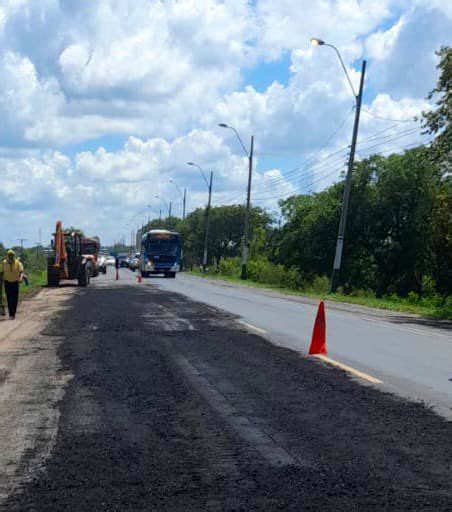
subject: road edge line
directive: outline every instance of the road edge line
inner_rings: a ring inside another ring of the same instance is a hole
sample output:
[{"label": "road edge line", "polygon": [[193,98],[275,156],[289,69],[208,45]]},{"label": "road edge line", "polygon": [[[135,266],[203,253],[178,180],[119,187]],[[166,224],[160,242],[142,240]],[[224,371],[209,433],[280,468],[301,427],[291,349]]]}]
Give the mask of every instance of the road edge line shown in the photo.
[{"label": "road edge line", "polygon": [[349,366],[339,362],[326,356],[320,354],[316,354],[309,357],[314,357],[326,363],[343,370],[357,377],[365,380],[373,384],[383,384],[383,381]]},{"label": "road edge line", "polygon": [[237,320],[237,322],[246,327],[259,333],[260,334],[267,334],[267,331],[261,328],[255,326],[242,320]]}]

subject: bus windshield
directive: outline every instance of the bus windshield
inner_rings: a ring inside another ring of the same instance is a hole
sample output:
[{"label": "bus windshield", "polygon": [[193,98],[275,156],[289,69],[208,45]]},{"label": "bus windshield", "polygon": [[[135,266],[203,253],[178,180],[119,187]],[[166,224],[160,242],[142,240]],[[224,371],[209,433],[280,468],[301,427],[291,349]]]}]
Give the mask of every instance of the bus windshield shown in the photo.
[{"label": "bus windshield", "polygon": [[145,241],[145,248],[147,253],[151,255],[158,255],[177,256],[178,248],[178,240],[175,236],[170,238],[150,238]]}]

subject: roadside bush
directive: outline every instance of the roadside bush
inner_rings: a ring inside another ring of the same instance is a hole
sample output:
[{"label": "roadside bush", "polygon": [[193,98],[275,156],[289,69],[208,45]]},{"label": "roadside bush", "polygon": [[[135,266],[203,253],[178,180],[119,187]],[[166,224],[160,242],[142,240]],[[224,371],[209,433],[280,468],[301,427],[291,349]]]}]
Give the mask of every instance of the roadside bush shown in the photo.
[{"label": "roadside bush", "polygon": [[[452,296],[445,297],[434,291],[435,282],[430,279],[423,279],[423,296],[413,291],[409,292],[406,298],[402,298],[395,294],[389,294],[377,299],[373,290],[357,289],[346,292],[343,287],[339,287],[334,299],[353,303],[430,315],[434,317],[452,320]],[[310,274],[303,277],[299,270],[295,268],[286,269],[283,265],[270,262],[265,257],[251,259],[248,264],[249,279],[257,283],[323,296],[329,293],[330,281],[327,276]],[[241,268],[240,257],[221,259],[218,269],[219,275],[239,278]]]},{"label": "roadside bush", "polygon": [[315,276],[309,286],[310,290],[316,293],[325,294],[329,292],[330,286],[330,281],[328,277],[326,276]]},{"label": "roadside bush", "polygon": [[274,286],[279,286],[295,290],[301,288],[301,279],[297,269],[292,269],[286,270],[281,264],[274,264],[263,258],[262,258],[249,261],[248,270],[249,278],[257,282]]},{"label": "roadside bush", "polygon": [[446,297],[442,305],[437,309],[439,317],[444,318],[450,320],[452,320],[452,295]]},{"label": "roadside bush", "polygon": [[235,276],[239,275],[240,271],[240,258],[238,257],[231,258],[221,259],[219,265],[219,273],[226,276]]}]

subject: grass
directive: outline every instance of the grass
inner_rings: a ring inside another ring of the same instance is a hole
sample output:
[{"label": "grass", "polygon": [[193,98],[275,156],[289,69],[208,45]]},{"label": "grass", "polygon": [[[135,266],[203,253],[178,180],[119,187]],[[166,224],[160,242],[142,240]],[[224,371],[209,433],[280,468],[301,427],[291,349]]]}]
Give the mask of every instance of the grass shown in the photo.
[{"label": "grass", "polygon": [[[35,251],[27,250],[26,248],[24,259],[25,274],[29,281],[29,286],[26,286],[23,282],[20,286],[19,299],[20,301],[35,296],[47,282],[46,259],[43,255],[37,256]],[[2,260],[4,255],[0,255]]]},{"label": "grass", "polygon": [[216,273],[210,273],[204,274],[198,270],[194,270],[188,273],[199,277],[225,281],[248,287],[258,288],[277,291],[284,294],[294,296],[314,298],[336,302],[354,304],[374,308],[414,314],[432,318],[447,320],[452,320],[452,309],[450,300],[443,306],[432,303],[424,303],[420,304],[411,302],[407,299],[393,296],[389,297],[379,298],[367,296],[358,296],[326,293],[310,289],[306,289],[298,291],[276,285],[272,285],[251,280],[243,281],[237,276],[233,276]]},{"label": "grass", "polygon": [[20,299],[22,300],[26,298],[29,298],[37,294],[41,289],[47,282],[47,271],[42,269],[35,269],[26,270],[26,275],[29,281],[29,286],[25,286],[23,283],[20,287]]}]

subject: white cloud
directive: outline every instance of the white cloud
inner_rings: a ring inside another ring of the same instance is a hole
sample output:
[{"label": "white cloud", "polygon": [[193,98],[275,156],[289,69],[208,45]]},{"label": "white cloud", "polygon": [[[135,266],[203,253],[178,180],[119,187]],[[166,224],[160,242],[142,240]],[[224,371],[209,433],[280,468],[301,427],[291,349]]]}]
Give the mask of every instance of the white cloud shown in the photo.
[{"label": "white cloud", "polygon": [[[5,208],[19,212],[10,226],[1,226],[2,236],[29,229],[29,211],[37,223],[52,225],[56,217],[67,215],[67,201],[76,196],[65,222],[86,225],[110,238],[128,215],[156,200],[156,194],[179,201],[176,189],[168,181],[170,176],[189,189],[190,207],[205,203],[206,188],[196,168],[186,167],[187,160],[196,161],[208,171],[215,170],[214,202],[243,198],[247,175],[247,162],[232,132],[215,127],[223,121],[237,127],[247,145],[251,134],[256,136],[256,170],[252,195],[264,205],[275,207],[275,196],[289,194],[324,175],[329,166],[320,163],[310,171],[296,170],[285,179],[284,172],[307,161],[322,162],[327,155],[350,144],[353,97],[333,50],[309,47],[309,37],[318,36],[339,46],[356,89],[359,81],[358,63],[365,55],[368,59],[365,102],[359,131],[363,149],[370,145],[372,134],[387,129],[388,139],[381,139],[377,150],[393,149],[421,140],[415,131],[395,140],[409,124],[391,128],[388,119],[408,119],[429,107],[424,99],[436,79],[434,50],[450,42],[451,3],[446,0],[325,0],[320,3],[296,0],[221,0],[171,0],[161,1],[91,0],[3,0],[0,9],[0,117],[0,150],[2,169],[0,180],[0,213],[5,219]],[[269,61],[290,56],[290,79],[277,75],[267,88],[259,84]],[[127,142],[117,150],[96,148],[92,140],[117,134]],[[329,162],[333,171],[344,163],[346,150]],[[78,142],[77,155],[65,156],[66,145]],[[312,186],[319,189],[336,178],[332,176]],[[89,149],[83,150],[83,141],[90,141]],[[338,131],[348,112],[349,118]]]},{"label": "white cloud", "polygon": [[[27,209],[29,217],[40,217],[41,223],[49,233],[55,221],[61,218],[66,225],[86,226],[91,234],[97,233],[106,241],[111,241],[120,230],[124,231],[130,218],[151,204],[153,208],[148,214],[158,215],[158,210],[166,208],[164,201],[155,196],[173,201],[173,212],[180,215],[181,201],[177,191],[169,179],[173,179],[182,187],[188,183],[188,202],[189,210],[205,204],[207,196],[206,186],[197,168],[187,165],[188,160],[200,164],[206,173],[214,169],[214,183],[213,204],[217,205],[232,197],[236,198],[234,202],[242,202],[247,180],[247,159],[233,154],[218,135],[205,131],[195,130],[170,142],[162,138],[144,140],[131,136],[121,150],[111,152],[101,148],[93,152],[87,151],[79,153],[72,160],[58,152],[45,152],[40,157],[2,158],[0,164],[5,171],[0,178],[0,216],[7,219],[7,211]],[[26,224],[21,214],[2,229],[2,238],[13,240],[18,230],[26,237],[32,237],[37,222]],[[286,192],[292,189],[276,169],[263,174],[256,170],[254,178],[256,184],[277,178],[280,182],[275,190]]]}]

